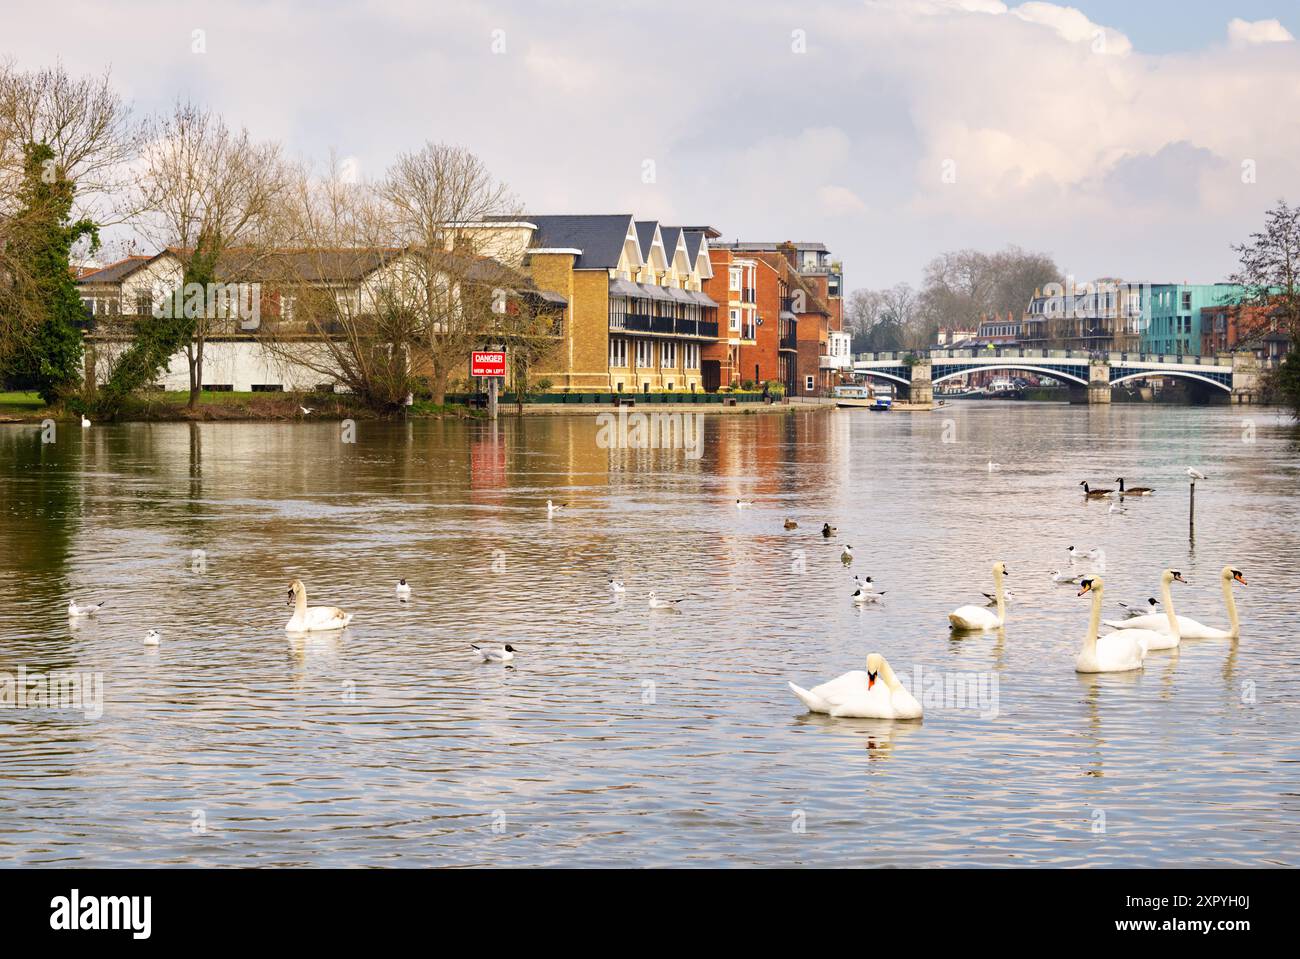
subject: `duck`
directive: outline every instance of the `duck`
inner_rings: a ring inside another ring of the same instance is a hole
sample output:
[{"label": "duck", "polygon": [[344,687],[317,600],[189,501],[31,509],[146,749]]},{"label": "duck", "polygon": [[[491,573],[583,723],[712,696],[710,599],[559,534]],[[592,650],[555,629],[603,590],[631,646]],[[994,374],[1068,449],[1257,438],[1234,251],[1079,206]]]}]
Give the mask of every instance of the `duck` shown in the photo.
[{"label": "duck", "polygon": [[858,605],[878,603],[882,603],[885,591],[877,592],[873,590],[869,590],[859,587],[852,595],[853,602]]},{"label": "duck", "polygon": [[155,629],[150,629],[147,633],[143,641],[145,646],[156,646],[160,644],[161,636],[159,632]]},{"label": "duck", "polygon": [[1002,627],[1005,622],[1005,596],[1003,586],[1003,578],[1008,575],[1006,563],[999,561],[992,565],[995,588],[996,614],[985,607],[970,605],[964,605],[951,612],[948,617],[953,630],[984,631]]},{"label": "duck", "polygon": [[308,607],[307,602],[307,593],[305,585],[301,580],[295,579],[288,588],[288,603],[295,606],[294,614],[285,626],[286,632],[306,632],[344,629],[352,620],[353,616],[339,607],[327,606]]},{"label": "duck", "polygon": [[846,544],[843,549],[841,555],[841,560],[846,566],[852,563],[854,558],[851,545]]},{"label": "duck", "polygon": [[91,421],[83,414],[80,421],[82,428],[88,428],[92,426]]},{"label": "duck", "polygon": [[1092,489],[1086,480],[1079,484],[1084,488],[1085,498],[1098,498],[1107,497],[1113,494],[1114,490],[1110,489]]},{"label": "duck", "polygon": [[1102,578],[1093,576],[1082,581],[1078,596],[1091,592],[1093,596],[1089,625],[1082,647],[1075,661],[1075,671],[1081,673],[1118,672],[1134,671],[1143,668],[1146,653],[1142,633],[1147,631],[1124,629],[1098,637],[1104,589]]},{"label": "duck", "polygon": [[880,653],[873,653],[867,656],[866,671],[854,670],[807,690],[791,682],[787,685],[800,701],[812,712],[824,714],[839,718],[862,718],[908,720],[923,718],[922,706],[897,678],[887,661]]},{"label": "duck", "polygon": [[548,515],[552,515],[557,512],[567,507],[567,503],[559,505],[555,505],[552,500],[548,499],[547,502],[547,509]]},{"label": "duck", "polygon": [[613,593],[620,594],[625,592],[626,590],[625,584],[621,581],[609,578],[608,585],[609,590]]},{"label": "duck", "polygon": [[1186,467],[1186,475],[1193,480],[1203,480],[1208,478],[1207,475],[1192,467]]},{"label": "duck", "polygon": [[408,599],[411,595],[411,587],[404,578],[401,578],[396,585],[395,590],[396,596],[402,599]]},{"label": "duck", "polygon": [[659,599],[654,591],[650,591],[648,599],[648,604],[651,609],[675,609],[683,600],[682,598],[670,600]]},{"label": "duck", "polygon": [[791,518],[787,518],[782,526],[787,530],[792,530],[798,528],[798,523]]},{"label": "duck", "polygon": [[1172,597],[1168,586],[1165,582],[1165,574],[1172,574],[1172,581],[1186,582],[1178,571],[1166,570],[1162,577],[1162,598],[1165,609],[1163,613],[1140,616],[1120,621],[1106,621],[1108,625],[1124,628],[1139,628],[1162,632],[1176,633],[1183,639],[1239,639],[1240,627],[1232,585],[1237,582],[1244,587],[1247,583],[1242,571],[1228,565],[1222,568],[1220,575],[1221,585],[1230,625],[1228,630],[1211,627],[1184,616],[1176,616],[1172,607]]},{"label": "duck", "polygon": [[822,534],[824,538],[829,538],[837,532],[837,528],[832,526],[828,523],[823,523]]},{"label": "duck", "polygon": [[1126,489],[1125,482],[1123,477],[1117,477],[1116,481],[1119,485],[1119,492],[1121,496],[1144,496],[1153,494],[1156,489],[1139,486]]},{"label": "duck", "polygon": [[516,651],[512,645],[507,643],[502,646],[482,646],[475,644],[471,644],[471,648],[475,650],[482,662],[507,662],[513,659]]},{"label": "duck", "polygon": [[74,601],[70,601],[67,607],[69,617],[76,618],[95,615],[106,603],[106,601],[91,605],[79,605]]}]

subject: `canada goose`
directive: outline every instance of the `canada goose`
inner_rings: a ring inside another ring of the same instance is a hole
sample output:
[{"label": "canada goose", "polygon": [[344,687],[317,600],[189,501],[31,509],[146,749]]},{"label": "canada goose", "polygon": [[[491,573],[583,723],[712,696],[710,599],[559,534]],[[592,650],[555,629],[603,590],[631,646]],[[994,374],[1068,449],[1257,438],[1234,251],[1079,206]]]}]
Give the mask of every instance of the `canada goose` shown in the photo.
[{"label": "canada goose", "polygon": [[788,530],[792,530],[798,528],[798,523],[791,518],[787,518],[783,524],[784,528]]},{"label": "canada goose", "polygon": [[1113,494],[1114,490],[1110,489],[1092,489],[1086,480],[1079,483],[1084,489],[1086,498],[1100,498],[1109,496]]},{"label": "canada goose", "polygon": [[1119,492],[1121,496],[1143,496],[1152,494],[1156,491],[1152,488],[1137,486],[1126,489],[1123,477],[1118,477],[1116,481],[1119,485]]},{"label": "canada goose", "polygon": [[822,530],[823,537],[830,538],[837,530],[837,528],[833,527],[828,523],[824,523]]}]

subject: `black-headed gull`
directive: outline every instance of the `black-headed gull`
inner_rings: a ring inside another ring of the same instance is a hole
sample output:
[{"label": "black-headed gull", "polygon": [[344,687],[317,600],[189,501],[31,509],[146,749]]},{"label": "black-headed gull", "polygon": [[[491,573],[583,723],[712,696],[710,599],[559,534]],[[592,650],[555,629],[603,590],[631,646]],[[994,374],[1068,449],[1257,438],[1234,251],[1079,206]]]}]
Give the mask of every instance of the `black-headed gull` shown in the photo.
[{"label": "black-headed gull", "polygon": [[150,629],[144,639],[144,645],[149,646],[156,646],[160,644],[161,637],[159,632],[155,629]]},{"label": "black-headed gull", "polygon": [[855,604],[866,604],[882,602],[885,591],[876,592],[858,588],[852,595],[852,599]]},{"label": "black-headed gull", "polygon": [[682,599],[665,600],[657,598],[656,592],[652,591],[649,593],[648,604],[651,609],[665,609],[674,608],[684,600]]},{"label": "black-headed gull", "polygon": [[482,646],[475,644],[471,644],[471,648],[476,651],[482,662],[506,662],[514,659],[515,651],[513,646],[508,643],[502,646]]},{"label": "black-headed gull", "polygon": [[549,516],[567,507],[568,503],[558,505],[554,504],[552,500],[548,499],[547,502],[547,511]]},{"label": "black-headed gull", "polygon": [[397,597],[404,599],[411,597],[411,587],[404,578],[401,578],[396,585],[395,590]]},{"label": "black-headed gull", "polygon": [[626,589],[625,585],[622,581],[611,579],[608,582],[608,586],[611,592],[616,593],[624,593]]},{"label": "black-headed gull", "polygon": [[70,601],[67,608],[68,615],[71,617],[78,617],[95,615],[107,602],[103,601],[97,604],[80,606],[74,601]]},{"label": "black-headed gull", "polygon": [[1209,478],[1204,474],[1195,468],[1189,467],[1186,469],[1186,473],[1193,481],[1198,479],[1203,480]]}]

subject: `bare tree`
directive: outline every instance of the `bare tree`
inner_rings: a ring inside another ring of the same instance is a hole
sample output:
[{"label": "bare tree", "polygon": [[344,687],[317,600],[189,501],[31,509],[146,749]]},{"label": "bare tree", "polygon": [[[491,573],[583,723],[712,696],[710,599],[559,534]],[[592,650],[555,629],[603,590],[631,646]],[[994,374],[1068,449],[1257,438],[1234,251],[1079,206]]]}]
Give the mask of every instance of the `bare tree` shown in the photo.
[{"label": "bare tree", "polygon": [[459,147],[430,143],[418,151],[400,155],[376,189],[391,211],[396,241],[409,255],[409,261],[424,292],[424,314],[427,320],[426,344],[434,403],[443,403],[451,373],[468,361],[468,352],[481,343],[484,330],[494,325],[490,309],[458,295],[462,285],[478,282],[471,273],[485,255],[512,264],[522,260],[523,250],[502,250],[502,232],[476,229],[471,225],[493,218],[520,216],[520,206],[506,185],[496,179],[477,156]]},{"label": "bare tree", "polygon": [[[157,247],[169,249],[180,259],[182,290],[166,307],[185,311],[189,333],[183,344],[189,365],[190,407],[196,405],[202,386],[204,346],[215,321],[228,324],[231,292],[223,284],[244,282],[238,272],[254,271],[280,238],[282,199],[289,188],[289,171],[276,142],[254,142],[246,129],[232,131],[220,116],[189,103],[178,102],[169,114],[152,118],[146,125],[147,142],[135,184],[136,203],[142,211],[136,230]],[[223,261],[229,251],[237,251],[240,271],[232,272]],[[193,307],[196,287],[204,290],[199,310]]]}]

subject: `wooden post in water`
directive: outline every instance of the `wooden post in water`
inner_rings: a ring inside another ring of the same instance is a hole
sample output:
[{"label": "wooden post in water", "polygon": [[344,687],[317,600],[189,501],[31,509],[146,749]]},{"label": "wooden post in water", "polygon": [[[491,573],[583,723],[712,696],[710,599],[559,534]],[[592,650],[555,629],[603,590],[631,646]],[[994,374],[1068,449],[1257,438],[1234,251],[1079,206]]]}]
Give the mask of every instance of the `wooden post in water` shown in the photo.
[{"label": "wooden post in water", "polygon": [[496,376],[488,377],[488,403],[489,419],[495,421],[498,415],[498,379]]},{"label": "wooden post in water", "polygon": [[1195,478],[1191,478],[1189,488],[1189,538],[1194,539],[1195,501],[1195,495],[1196,483]]}]

